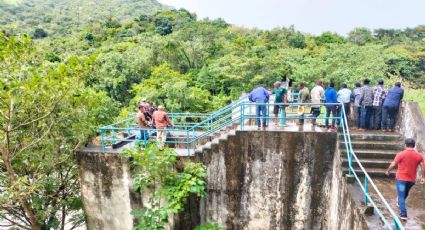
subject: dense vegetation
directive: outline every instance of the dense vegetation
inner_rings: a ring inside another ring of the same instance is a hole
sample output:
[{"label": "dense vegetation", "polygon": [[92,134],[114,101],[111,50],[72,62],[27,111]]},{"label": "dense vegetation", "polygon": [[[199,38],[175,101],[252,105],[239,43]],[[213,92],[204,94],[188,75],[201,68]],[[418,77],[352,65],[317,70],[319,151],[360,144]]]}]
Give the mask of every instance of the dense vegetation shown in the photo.
[{"label": "dense vegetation", "polygon": [[[208,112],[222,106],[257,84],[270,86],[272,82],[288,77],[296,82],[306,82],[310,88],[317,78],[336,82],[337,86],[344,82],[350,85],[367,77],[373,80],[385,79],[387,88],[391,82],[401,80],[408,88],[417,88],[416,92],[421,92],[425,84],[425,25],[402,30],[388,29],[371,30],[358,27],[345,36],[329,32],[316,36],[296,31],[293,27],[268,30],[248,29],[230,25],[221,19],[211,20],[198,20],[195,15],[183,10],[155,11],[165,8],[154,1],[111,0],[107,1],[24,0],[20,1],[0,0],[0,131],[0,149],[2,156],[0,163],[0,219],[11,219],[10,223],[28,229],[60,229],[69,221],[76,225],[82,223],[79,215],[81,208],[75,165],[75,151],[94,137],[99,126],[108,123],[133,111],[137,103],[142,97],[165,106],[172,111]],[[423,94],[410,94],[410,98],[424,100]]]}]

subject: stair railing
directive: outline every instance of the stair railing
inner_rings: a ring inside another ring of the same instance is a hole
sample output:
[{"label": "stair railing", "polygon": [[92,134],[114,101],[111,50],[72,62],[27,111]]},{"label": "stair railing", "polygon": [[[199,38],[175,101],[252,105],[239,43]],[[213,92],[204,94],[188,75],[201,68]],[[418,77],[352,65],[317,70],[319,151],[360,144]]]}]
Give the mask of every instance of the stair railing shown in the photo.
[{"label": "stair railing", "polygon": [[[343,122],[341,126],[346,150],[349,168],[349,174],[354,176],[358,184],[361,188],[364,196],[365,205],[371,204],[376,211],[379,217],[383,222],[386,228],[388,229],[405,230],[400,220],[381,193],[365,169],[356,155],[353,150],[350,136],[350,132],[348,126],[348,122],[344,106],[345,105],[341,104],[341,116],[340,118]],[[391,215],[394,226],[388,221],[381,210],[376,204],[370,195],[369,188],[373,188],[380,201],[384,204],[384,206]],[[361,181],[360,177],[355,170],[353,166],[353,162],[357,164],[360,168],[364,176],[364,182]]]}]

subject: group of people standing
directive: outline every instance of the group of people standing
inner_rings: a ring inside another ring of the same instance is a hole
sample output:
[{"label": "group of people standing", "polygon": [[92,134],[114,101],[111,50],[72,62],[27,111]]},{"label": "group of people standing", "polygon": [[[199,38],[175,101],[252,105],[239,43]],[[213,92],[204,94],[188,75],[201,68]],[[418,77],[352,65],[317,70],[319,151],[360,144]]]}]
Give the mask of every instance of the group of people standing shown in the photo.
[{"label": "group of people standing", "polygon": [[[303,82],[299,84],[299,103],[306,103],[311,102],[311,112],[312,124],[316,126],[316,120],[320,115],[323,101],[326,108],[325,121],[325,127],[332,129],[336,129],[341,123],[342,103],[347,119],[351,114],[351,109],[353,106],[356,124],[355,127],[362,131],[371,129],[393,132],[396,124],[399,107],[404,95],[404,91],[401,87],[401,83],[397,82],[392,88],[387,91],[384,88],[384,80],[378,80],[376,86],[372,87],[369,79],[365,79],[362,86],[359,82],[355,84],[355,88],[352,92],[345,83],[341,85],[341,90],[335,91],[335,85],[332,81],[323,88],[323,80],[317,80],[315,86],[310,92]],[[275,116],[275,124],[278,124],[278,114],[280,110],[285,117],[285,104],[288,103],[287,89],[282,87],[279,81],[274,84],[273,90],[268,90],[258,85],[249,95],[249,100],[256,103],[256,122],[258,127],[267,127],[267,120],[266,118],[268,113],[266,104],[269,100],[270,94],[275,94],[276,96],[273,112]],[[304,113],[301,113],[298,124],[300,125],[304,124]],[[329,121],[332,114],[331,123]]]},{"label": "group of people standing", "polygon": [[167,136],[166,130],[167,126],[175,126],[169,118],[165,110],[164,106],[161,105],[157,107],[155,103],[149,104],[146,99],[142,99],[138,106],[139,111],[136,115],[136,121],[140,129],[140,135],[139,139],[145,142],[149,141],[149,129],[156,129],[156,135],[158,143],[158,147],[161,151],[163,149]]},{"label": "group of people standing", "polygon": [[376,87],[370,87],[370,79],[365,79],[362,86],[358,83],[356,83],[356,87],[353,91],[354,103],[354,107],[357,112],[358,121],[357,128],[363,131],[367,129],[370,130],[380,130],[394,132],[398,113],[401,101],[404,95],[404,91],[401,87],[401,82],[396,82],[394,86],[387,91],[384,88],[384,80],[378,80]]}]

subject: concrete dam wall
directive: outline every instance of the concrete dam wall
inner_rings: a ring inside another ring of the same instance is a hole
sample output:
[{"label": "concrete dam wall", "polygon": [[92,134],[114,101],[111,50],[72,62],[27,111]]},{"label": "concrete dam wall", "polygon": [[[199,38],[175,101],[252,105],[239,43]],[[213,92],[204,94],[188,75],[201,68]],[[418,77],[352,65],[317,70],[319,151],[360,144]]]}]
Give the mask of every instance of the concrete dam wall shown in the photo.
[{"label": "concrete dam wall", "polygon": [[[342,173],[340,158],[337,148],[337,133],[264,131],[236,131],[235,135],[223,138],[197,154],[192,160],[204,163],[208,170],[207,187],[208,197],[201,199],[191,199],[186,216],[190,216],[190,220],[180,221],[178,217],[173,218],[170,229],[191,229],[198,224],[210,222],[218,223],[230,229],[368,229],[360,210],[352,199]],[[117,154],[102,154],[88,149],[78,154],[83,201],[87,217],[88,229],[132,229],[133,222],[130,211],[143,205],[144,195],[133,193],[127,159],[123,159]]]}]

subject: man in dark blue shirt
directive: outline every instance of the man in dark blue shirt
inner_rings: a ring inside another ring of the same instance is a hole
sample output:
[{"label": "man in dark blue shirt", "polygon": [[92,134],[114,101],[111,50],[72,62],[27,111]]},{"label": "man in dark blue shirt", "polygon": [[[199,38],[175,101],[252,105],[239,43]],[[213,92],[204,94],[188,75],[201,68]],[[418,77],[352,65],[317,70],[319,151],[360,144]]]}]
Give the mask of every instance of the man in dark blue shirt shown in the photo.
[{"label": "man in dark blue shirt", "polygon": [[397,116],[399,109],[400,103],[403,98],[404,94],[404,90],[401,88],[401,84],[400,82],[396,82],[394,87],[389,90],[383,104],[382,117],[382,125],[381,125],[384,132],[388,131],[390,132],[394,132],[395,125],[397,120]]},{"label": "man in dark blue shirt", "polygon": [[262,127],[261,126],[261,114],[262,116],[262,126],[265,127],[267,126],[266,120],[267,112],[267,107],[265,103],[269,101],[269,92],[264,88],[260,86],[256,86],[256,88],[250,93],[248,97],[251,102],[255,102],[257,104],[256,107],[256,120],[258,128]]},{"label": "man in dark blue shirt", "polygon": [[[336,129],[335,125],[337,114],[337,105],[326,105],[326,116],[325,123],[326,127],[330,128],[331,129]],[[325,103],[338,103],[337,100],[337,93],[335,89],[334,88],[334,83],[330,83],[328,88],[326,89],[324,93],[325,97]],[[332,126],[329,126],[329,119],[328,119],[331,113],[333,118],[332,121]]]}]

